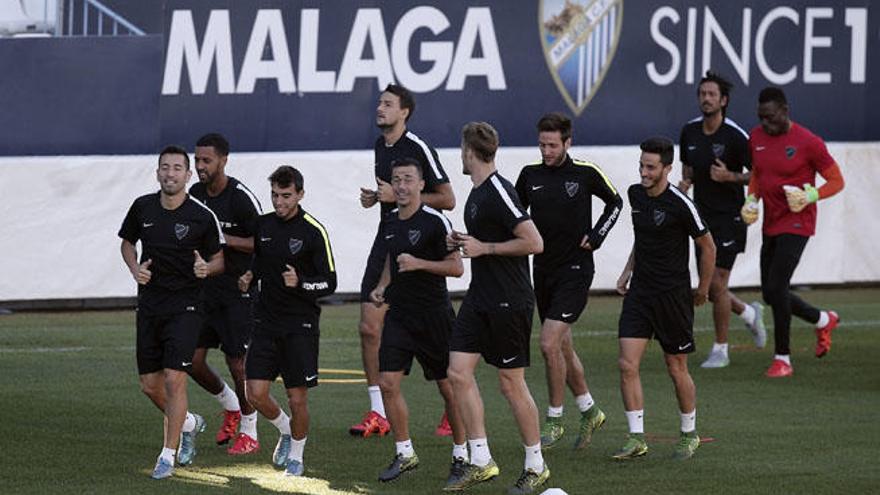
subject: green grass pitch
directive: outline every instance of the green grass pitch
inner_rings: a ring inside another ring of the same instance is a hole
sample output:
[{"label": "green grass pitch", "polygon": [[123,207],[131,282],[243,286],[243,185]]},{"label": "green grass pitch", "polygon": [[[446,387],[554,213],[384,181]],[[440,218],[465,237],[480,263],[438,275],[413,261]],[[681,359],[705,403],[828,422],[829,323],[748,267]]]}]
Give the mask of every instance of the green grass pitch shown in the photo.
[{"label": "green grass pitch", "polygon": [[[305,458],[307,479],[286,479],[268,466],[278,432],[264,419],[259,420],[260,453],[232,458],[212,442],[220,421],[218,404],[190,381],[190,409],[207,417],[208,429],[198,440],[199,453],[192,468],[178,469],[174,478],[156,482],[148,477],[162,442],[162,417],[138,388],[134,354],[134,312],[26,313],[0,317],[0,493],[68,494],[103,493],[215,493],[394,494],[439,493],[449,471],[450,440],[432,436],[443,404],[434,385],[423,380],[418,365],[403,386],[411,411],[411,433],[422,463],[418,470],[395,482],[381,485],[375,479],[394,454],[392,438],[351,438],[346,431],[369,405],[364,384],[325,383],[310,392],[312,423]],[[731,366],[720,370],[699,369],[712,343],[710,307],[697,309],[697,350],[689,362],[698,389],[698,433],[714,440],[702,445],[693,459],[682,463],[669,459],[680,422],[673,392],[657,343],[650,344],[642,368],[650,451],[645,458],[627,462],[612,461],[610,454],[623,443],[626,429],[618,386],[616,328],[621,298],[595,296],[573,330],[577,349],[585,365],[592,394],[610,418],[588,449],[575,453],[568,448],[579,416],[570,394],[566,402],[566,444],[544,454],[553,476],[546,487],[559,487],[570,493],[864,493],[880,491],[880,470],[875,459],[880,428],[880,288],[806,291],[807,300],[838,311],[842,319],[828,357],[813,358],[814,334],[805,323],[794,321],[792,355],[795,374],[791,379],[771,380],[762,376],[772,357],[772,319],[769,309],[764,313],[770,336],[767,349],[757,350],[736,316],[731,323]],[[494,370],[482,363],[477,372],[485,404],[490,446],[502,472],[497,480],[469,491],[476,494],[502,493],[521,473],[523,453],[515,425],[498,388]],[[360,369],[356,305],[324,307],[320,366],[325,369]],[[548,403],[536,328],[532,341],[532,366],[526,374],[542,416]],[[219,351],[211,351],[211,363],[227,377]],[[322,379],[352,377],[323,373]],[[273,392],[281,398],[280,383]]]}]

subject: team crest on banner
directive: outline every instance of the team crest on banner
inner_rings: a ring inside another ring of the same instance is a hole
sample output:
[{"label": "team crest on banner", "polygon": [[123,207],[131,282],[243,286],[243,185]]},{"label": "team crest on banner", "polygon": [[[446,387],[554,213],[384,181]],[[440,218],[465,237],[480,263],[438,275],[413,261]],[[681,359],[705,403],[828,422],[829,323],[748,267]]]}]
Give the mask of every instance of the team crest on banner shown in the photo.
[{"label": "team crest on banner", "polygon": [[289,238],[289,248],[292,255],[296,255],[301,249],[303,245],[303,241],[299,239]]},{"label": "team crest on banner", "polygon": [[565,188],[568,195],[572,198],[576,195],[579,188],[579,183],[577,182],[565,182]]},{"label": "team crest on banner", "polygon": [[189,225],[177,223],[174,225],[175,234],[178,240],[185,238],[189,231]]},{"label": "team crest on banner", "polygon": [[420,230],[409,230],[408,233],[408,237],[411,244],[411,245],[415,246],[419,240],[421,234]]},{"label": "team crest on banner", "polygon": [[623,0],[539,0],[539,28],[543,50],[548,67],[564,99],[575,115],[580,115],[599,89],[610,66],[620,39],[623,14]]}]

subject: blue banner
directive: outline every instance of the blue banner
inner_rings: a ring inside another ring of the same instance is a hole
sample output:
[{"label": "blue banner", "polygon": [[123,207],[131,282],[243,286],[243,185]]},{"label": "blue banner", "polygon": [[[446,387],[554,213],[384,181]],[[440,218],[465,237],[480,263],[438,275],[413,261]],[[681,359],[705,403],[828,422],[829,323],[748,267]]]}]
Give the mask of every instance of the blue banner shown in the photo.
[{"label": "blue banner", "polygon": [[0,40],[1,154],[150,153],[162,143],[192,144],[199,135],[212,130],[228,135],[236,151],[368,149],[375,139],[374,108],[381,88],[394,81],[414,91],[418,105],[409,126],[436,146],[458,146],[460,127],[469,120],[487,120],[498,128],[504,146],[532,146],[536,141],[534,124],[543,113],[560,109],[575,117],[575,145],[633,144],[658,133],[675,138],[684,122],[698,115],[695,85],[708,67],[735,83],[728,115],[746,129],[754,127],[757,93],[768,84],[783,87],[789,98],[792,117],[829,141],[879,141],[880,123],[867,117],[880,108],[878,92],[867,89],[880,87],[880,9],[868,0],[796,1],[755,5],[723,1],[547,0],[532,2],[464,1],[259,1],[167,0],[146,11],[144,2],[115,1],[108,4],[148,33],[146,37],[56,38],[49,40]]}]

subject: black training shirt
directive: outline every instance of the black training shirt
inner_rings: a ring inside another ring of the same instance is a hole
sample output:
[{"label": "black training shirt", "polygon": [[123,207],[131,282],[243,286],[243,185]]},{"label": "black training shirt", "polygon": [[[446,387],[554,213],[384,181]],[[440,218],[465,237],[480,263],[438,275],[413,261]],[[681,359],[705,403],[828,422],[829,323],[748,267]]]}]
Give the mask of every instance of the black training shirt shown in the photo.
[{"label": "black training shirt", "polygon": [[[224,234],[243,238],[252,237],[256,226],[256,220],[262,213],[260,204],[256,197],[244,184],[232,177],[228,177],[228,183],[222,192],[218,195],[213,197],[208,194],[206,185],[200,182],[193,185],[189,191],[191,195],[209,207],[217,217]],[[232,248],[227,245],[224,249],[225,270],[223,274],[209,278],[206,282],[206,289],[212,291],[238,291],[237,284],[238,277],[250,268],[253,255]]]},{"label": "black training shirt", "polygon": [[[596,164],[567,157],[559,167],[546,166],[543,162],[524,166],[516,183],[516,190],[523,207],[529,209],[532,218],[544,241],[544,252],[533,257],[535,266],[550,268],[573,264],[593,264],[593,253],[580,247],[583,236],[588,235],[593,251],[599,248],[618,219],[622,206],[622,200],[612,183]],[[592,224],[592,196],[597,196],[605,203],[605,207],[596,224]]]},{"label": "black training shirt", "polygon": [[[528,268],[528,256],[500,256],[487,254],[471,260],[472,277],[465,299],[478,309],[484,311],[493,311],[510,308],[523,308],[533,305],[534,298]],[[472,190],[468,197],[464,210],[464,218],[468,234],[485,243],[501,243],[515,238],[513,231],[518,224],[530,218],[521,205],[513,185],[494,171],[482,184]]]},{"label": "black training shirt", "polygon": [[168,315],[197,309],[203,280],[196,277],[193,270],[196,250],[207,261],[220,250],[225,242],[216,217],[207,206],[190,196],[175,210],[167,210],[160,204],[160,192],[138,197],[130,208],[118,233],[119,237],[133,244],[140,240],[142,247],[140,262],[153,260],[148,269],[153,273],[147,285],[138,285],[138,311],[145,315]]},{"label": "black training shirt", "polygon": [[[403,158],[411,158],[417,160],[421,167],[422,175],[425,182],[423,193],[434,193],[439,184],[448,183],[449,179],[440,162],[437,152],[418,136],[408,131],[396,142],[390,146],[386,145],[384,137],[380,136],[376,141],[374,148],[375,156],[374,172],[376,177],[390,184],[392,176],[392,163]],[[385,219],[390,211],[397,207],[395,202],[380,203],[380,218]]]},{"label": "black training shirt", "polygon": [[[277,322],[290,315],[319,316],[321,311],[316,299],[333,293],[337,285],[337,278],[332,250],[326,229],[300,206],[298,212],[289,220],[283,220],[273,212],[259,217],[255,238],[254,275],[253,285],[259,283],[260,290],[257,313],[260,318]],[[295,269],[299,281],[296,287],[285,287],[282,273],[288,270],[288,263]]]},{"label": "black training shirt", "polygon": [[630,291],[651,295],[690,285],[689,260],[689,238],[696,238],[706,234],[708,230],[691,199],[671,184],[658,197],[650,197],[643,186],[635,184],[628,188],[628,196],[632,211],[632,221],[635,235],[634,246],[634,265]]},{"label": "black training shirt", "polygon": [[711,179],[710,169],[717,158],[724,162],[729,170],[738,173],[751,168],[748,140],[749,135],[731,119],[725,118],[720,128],[711,135],[704,135],[701,117],[691,121],[682,128],[680,139],[680,154],[682,163],[693,168],[694,199],[701,213],[708,218],[721,214],[738,216],[744,200],[744,185],[727,182],[717,182]]},{"label": "black training shirt", "polygon": [[446,236],[453,230],[450,221],[440,212],[422,203],[418,210],[409,218],[404,220],[398,217],[398,210],[393,210],[385,220],[380,234],[390,258],[390,266],[391,282],[385,292],[387,301],[392,307],[410,310],[421,310],[445,308],[449,303],[446,281],[446,277],[424,271],[400,272],[397,257],[401,254],[406,253],[420,259],[431,261],[442,261],[449,253],[446,242]]}]

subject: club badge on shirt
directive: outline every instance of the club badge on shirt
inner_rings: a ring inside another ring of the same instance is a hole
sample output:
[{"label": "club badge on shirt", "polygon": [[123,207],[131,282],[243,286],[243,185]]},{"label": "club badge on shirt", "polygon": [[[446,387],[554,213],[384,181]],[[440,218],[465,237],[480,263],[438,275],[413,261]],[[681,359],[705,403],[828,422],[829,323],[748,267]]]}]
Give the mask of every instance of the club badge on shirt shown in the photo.
[{"label": "club badge on shirt", "polygon": [[567,193],[569,197],[573,198],[576,195],[579,188],[579,183],[577,182],[565,182],[565,188]]},{"label": "club badge on shirt", "polygon": [[658,226],[662,225],[665,220],[666,214],[666,212],[658,209],[659,210],[654,210],[653,215],[654,222],[656,226]]},{"label": "club badge on shirt", "polygon": [[303,241],[299,239],[291,238],[289,240],[289,248],[292,255],[296,255],[301,249],[303,245]]},{"label": "club badge on shirt", "polygon": [[421,234],[420,230],[409,230],[408,233],[408,237],[411,244],[411,245],[415,246],[418,242],[420,238]]},{"label": "club badge on shirt", "polygon": [[178,240],[183,240],[187,235],[190,229],[189,225],[178,223],[174,225],[175,234]]}]

